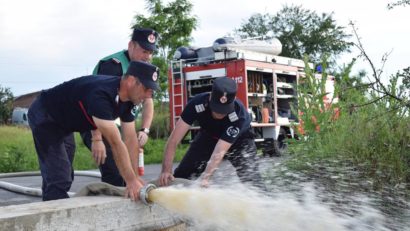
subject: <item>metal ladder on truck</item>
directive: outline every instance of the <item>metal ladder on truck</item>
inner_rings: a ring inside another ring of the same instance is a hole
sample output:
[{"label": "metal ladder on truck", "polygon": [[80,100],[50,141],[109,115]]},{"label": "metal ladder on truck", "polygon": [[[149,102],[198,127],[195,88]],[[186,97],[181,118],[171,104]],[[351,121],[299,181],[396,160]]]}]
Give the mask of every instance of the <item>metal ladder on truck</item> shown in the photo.
[{"label": "metal ladder on truck", "polygon": [[[184,61],[182,60],[179,60],[175,61],[171,61],[171,89],[172,105],[173,110],[172,111],[173,124],[173,128],[175,128],[175,125],[179,118],[184,108],[184,82],[183,69]],[[177,111],[179,111],[178,115]]]}]

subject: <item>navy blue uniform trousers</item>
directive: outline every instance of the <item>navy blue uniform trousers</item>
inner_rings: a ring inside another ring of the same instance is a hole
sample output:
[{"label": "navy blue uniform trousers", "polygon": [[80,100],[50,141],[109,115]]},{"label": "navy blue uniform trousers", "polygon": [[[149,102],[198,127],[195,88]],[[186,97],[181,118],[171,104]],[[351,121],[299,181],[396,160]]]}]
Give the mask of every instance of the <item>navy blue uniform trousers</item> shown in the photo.
[{"label": "navy blue uniform trousers", "polygon": [[[238,139],[231,147],[225,155],[224,158],[230,161],[235,168],[238,176],[243,183],[250,183],[254,186],[264,189],[264,184],[259,172],[257,160],[257,150],[252,132],[248,131],[240,137]],[[218,140],[207,133],[201,130],[195,137],[184,157],[174,172],[174,177],[188,179],[198,177],[204,172]]]},{"label": "navy blue uniform trousers", "polygon": [[42,198],[44,201],[68,198],[68,193],[74,178],[74,172],[72,166],[75,150],[75,142],[73,132],[68,132],[51,118],[42,104],[40,95],[32,104],[28,112],[29,124],[31,128],[35,146],[38,157],[42,178]]},{"label": "navy blue uniform trousers", "polygon": [[[113,153],[108,142],[104,137],[103,141],[106,148],[106,156],[105,163],[100,165],[99,167],[101,174],[101,181],[112,185],[119,186],[124,186],[126,185],[116,165],[113,155]],[[87,146],[89,150],[91,150],[92,140],[92,136],[91,131],[87,131],[80,134],[83,140],[83,143]]]}]

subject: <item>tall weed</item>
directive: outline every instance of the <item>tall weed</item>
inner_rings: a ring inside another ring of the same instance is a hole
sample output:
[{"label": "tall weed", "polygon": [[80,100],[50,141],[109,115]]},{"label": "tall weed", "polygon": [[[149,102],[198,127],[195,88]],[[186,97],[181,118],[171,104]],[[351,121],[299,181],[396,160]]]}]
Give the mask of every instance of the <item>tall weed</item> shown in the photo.
[{"label": "tall weed", "polygon": [[[297,157],[297,161],[293,161],[292,165],[299,170],[317,171],[311,163],[332,160],[340,160],[348,165],[353,165],[363,176],[371,178],[377,187],[388,184],[410,183],[410,121],[408,108],[404,107],[388,97],[382,98],[370,91],[365,91],[357,85],[351,83],[347,85],[349,70],[341,73],[346,76],[340,76],[334,96],[343,96],[340,101],[327,107],[323,102],[323,81],[315,79],[311,70],[306,70],[306,83],[299,97],[299,109],[304,113],[300,116],[304,127],[304,132],[298,135],[302,138],[289,147]],[[389,85],[389,89],[397,89],[397,79],[392,78]],[[340,112],[338,118],[334,117],[335,109]],[[336,165],[341,165],[338,161]]]}]

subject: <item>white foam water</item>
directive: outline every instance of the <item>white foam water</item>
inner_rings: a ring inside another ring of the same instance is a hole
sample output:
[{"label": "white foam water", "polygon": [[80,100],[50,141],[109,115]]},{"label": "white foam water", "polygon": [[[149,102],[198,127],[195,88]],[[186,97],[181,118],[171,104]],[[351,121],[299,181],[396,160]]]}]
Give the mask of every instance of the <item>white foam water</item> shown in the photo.
[{"label": "white foam water", "polygon": [[[205,188],[192,187],[188,188],[176,187],[159,188],[151,191],[149,195],[149,199],[167,209],[190,219],[193,230],[255,230],[259,231],[272,230],[303,231],[321,231],[330,230],[334,231],[357,230],[385,230],[378,227],[362,223],[359,218],[350,217],[335,213],[325,204],[317,202],[312,195],[314,190],[311,188],[307,190],[305,199],[298,199],[290,194],[278,194],[270,197],[248,189],[241,185],[229,188]],[[376,211],[372,211],[371,216],[373,220],[381,219]]]}]

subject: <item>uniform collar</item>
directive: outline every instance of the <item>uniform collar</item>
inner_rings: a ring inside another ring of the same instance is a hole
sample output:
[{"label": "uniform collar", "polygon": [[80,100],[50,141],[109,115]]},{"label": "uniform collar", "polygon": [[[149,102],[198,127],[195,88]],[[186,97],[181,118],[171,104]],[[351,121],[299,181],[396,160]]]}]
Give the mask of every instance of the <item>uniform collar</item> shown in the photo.
[{"label": "uniform collar", "polygon": [[131,61],[128,50],[124,50],[124,54],[130,63],[130,61]]}]

